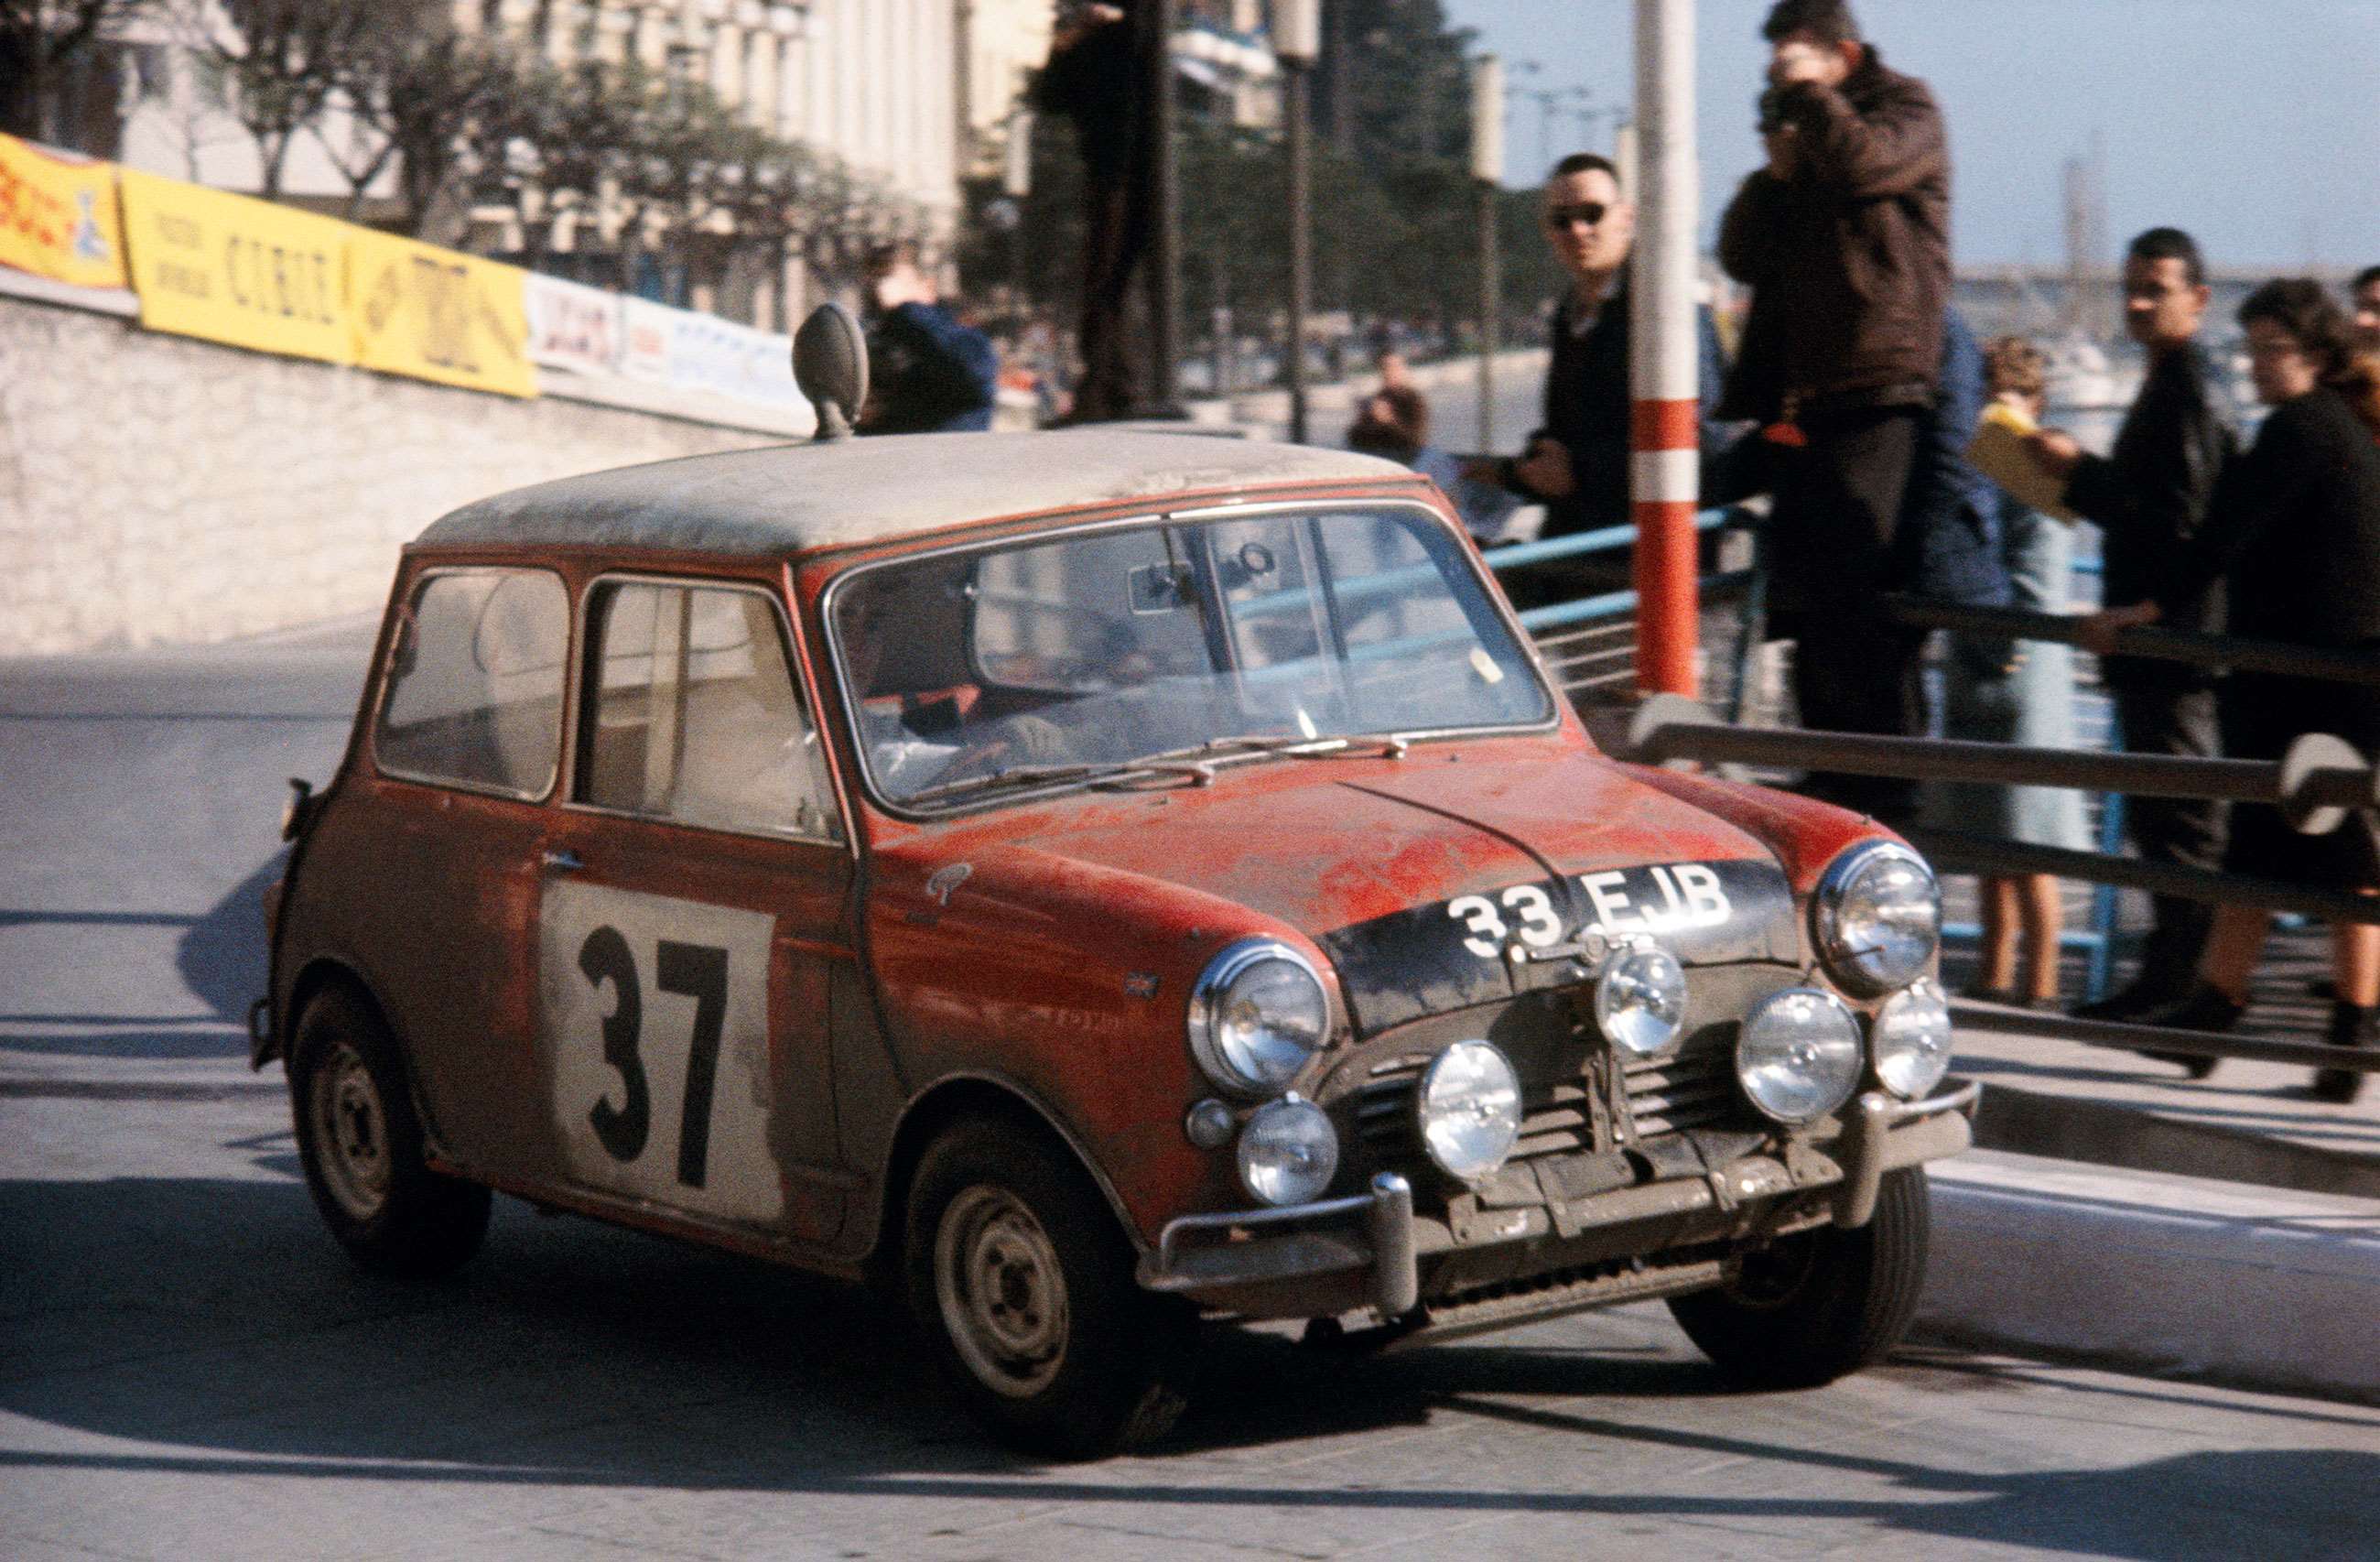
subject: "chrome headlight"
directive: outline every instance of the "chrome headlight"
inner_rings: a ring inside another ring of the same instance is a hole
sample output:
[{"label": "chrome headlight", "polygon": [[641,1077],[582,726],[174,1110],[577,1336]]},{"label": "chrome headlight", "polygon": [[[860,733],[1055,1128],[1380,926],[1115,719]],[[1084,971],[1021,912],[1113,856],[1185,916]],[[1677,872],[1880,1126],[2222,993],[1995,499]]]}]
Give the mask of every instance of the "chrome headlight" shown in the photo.
[{"label": "chrome headlight", "polygon": [[1759,1111],[1778,1120],[1795,1125],[1826,1114],[1848,1099],[1862,1075],[1864,1059],[1858,1021],[1851,1008],[1834,995],[1811,988],[1791,988],[1772,995],[1757,1005],[1743,1022],[1736,1051],[1737,1074],[1743,1089]]},{"label": "chrome headlight", "polygon": [[1517,1139],[1522,1120],[1521,1088],[1512,1065],[1499,1047],[1483,1041],[1460,1041],[1444,1049],[1423,1074],[1415,1106],[1421,1137],[1432,1162],[1453,1177],[1467,1178],[1487,1175],[1503,1165]]},{"label": "chrome headlight", "polygon": [[1330,1022],[1328,997],[1318,975],[1296,950],[1273,939],[1249,939],[1229,946],[1213,958],[1193,990],[1188,1009],[1189,1043],[1202,1068],[1220,1088],[1243,1096],[1271,1094],[1290,1083],[1327,1037]]},{"label": "chrome headlight", "polygon": [[1594,1008],[1599,1031],[1614,1044],[1637,1056],[1656,1055],[1675,1039],[1684,1024],[1687,990],[1683,969],[1673,955],[1657,946],[1642,944],[1618,951],[1606,962],[1595,987]]},{"label": "chrome headlight", "polygon": [[1253,1112],[1242,1132],[1236,1155],[1243,1186],[1261,1202],[1278,1206],[1313,1202],[1329,1187],[1338,1165],[1338,1141],[1331,1122],[1318,1107],[1293,1094]]},{"label": "chrome headlight", "polygon": [[1846,989],[1866,995],[1878,995],[1907,985],[1925,973],[1938,948],[1941,921],[1939,889],[1931,869],[1913,850],[1895,843],[1874,842],[1851,848],[1837,858],[1821,877],[1813,904],[1817,949],[1830,974]]},{"label": "chrome headlight", "polygon": [[1888,1001],[1873,1023],[1872,1043],[1876,1074],[1886,1086],[1903,1098],[1916,1099],[1940,1083],[1951,1059],[1952,1028],[1947,999],[1939,987],[1929,982],[1919,982]]}]

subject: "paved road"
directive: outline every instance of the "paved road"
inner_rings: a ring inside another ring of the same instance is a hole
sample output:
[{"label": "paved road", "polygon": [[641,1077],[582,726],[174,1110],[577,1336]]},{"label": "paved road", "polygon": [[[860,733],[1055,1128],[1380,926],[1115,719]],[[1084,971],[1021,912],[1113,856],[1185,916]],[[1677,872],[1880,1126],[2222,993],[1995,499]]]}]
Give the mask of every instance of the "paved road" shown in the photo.
[{"label": "paved road", "polygon": [[953,1418],[886,1315],[863,1297],[717,1255],[503,1204],[488,1253],[449,1285],[397,1287],[353,1273],[322,1233],[296,1173],[283,1100],[242,1067],[237,1016],[257,983],[253,900],[273,860],[283,775],[327,774],[343,738],[367,633],[351,628],[283,643],[169,656],[0,665],[0,1555],[13,1558],[534,1556],[1536,1556],[1618,1547],[1646,1556],[1779,1556],[1871,1547],[1933,1556],[2368,1556],[2380,1488],[2380,1410],[1928,1349],[1834,1389],[1779,1397],[1727,1394],[1658,1308],[1637,1308],[1354,1366],[1305,1354],[1277,1336],[1218,1331],[1201,1409],[1157,1456],[1075,1468],[1033,1466],[989,1449]]}]

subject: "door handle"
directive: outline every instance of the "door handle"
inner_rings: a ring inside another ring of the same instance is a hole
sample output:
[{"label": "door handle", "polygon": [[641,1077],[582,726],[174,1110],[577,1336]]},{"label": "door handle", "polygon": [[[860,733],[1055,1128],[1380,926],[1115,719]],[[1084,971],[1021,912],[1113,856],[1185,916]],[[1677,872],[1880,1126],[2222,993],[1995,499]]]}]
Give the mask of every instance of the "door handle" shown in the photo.
[{"label": "door handle", "polygon": [[586,865],[576,852],[566,848],[544,849],[541,854],[541,862],[546,868],[562,872],[577,872]]}]

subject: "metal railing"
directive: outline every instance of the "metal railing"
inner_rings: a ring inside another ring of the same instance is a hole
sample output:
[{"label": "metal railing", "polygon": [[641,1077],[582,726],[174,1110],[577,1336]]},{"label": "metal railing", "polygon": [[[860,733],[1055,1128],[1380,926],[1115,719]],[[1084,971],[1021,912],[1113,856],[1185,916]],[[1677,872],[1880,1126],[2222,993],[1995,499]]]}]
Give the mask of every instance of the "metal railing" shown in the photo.
[{"label": "metal railing", "polygon": [[[2148,627],[2123,629],[2113,639],[2113,655],[2175,662],[2210,669],[2259,672],[2331,682],[2380,687],[2380,655]],[[2075,616],[2008,608],[1967,606],[1905,598],[1889,601],[1888,609],[1895,619],[1912,627],[2070,644],[2082,644]]]},{"label": "metal railing", "polygon": [[[2117,946],[2117,889],[2123,888],[2343,921],[2380,922],[2380,904],[2370,897],[2143,861],[2121,855],[2123,800],[2127,795],[2196,798],[2280,807],[2294,826],[2315,834],[2336,827],[2351,810],[2380,806],[2380,781],[2362,756],[2338,739],[2312,735],[2277,763],[2060,750],[2019,750],[2005,745],[1716,726],[1705,718],[1693,722],[1694,736],[1662,740],[1681,758],[1888,776],[2075,787],[2103,796],[2096,851],[2070,851],[1944,831],[1912,831],[1912,838],[1949,870],[1993,876],[2042,873],[2094,884],[2088,928],[2063,933],[2059,946],[2085,953],[2087,995],[2095,998],[2108,986]],[[2361,685],[2380,685],[2380,655],[2143,627],[2119,632],[2110,653],[2216,669],[2275,674]],[[1560,632],[1625,620],[1637,605],[1633,591],[1616,591],[1527,610],[1519,616],[1560,674],[1597,665],[1590,677],[1560,677],[1565,692],[1620,680],[1633,666],[1632,645],[1610,645],[1566,655],[1593,636]],[[1975,607],[1902,598],[1888,604],[1894,618],[1914,628],[2080,645],[2082,638],[2074,616],[2007,608]],[[1731,721],[1743,716],[1765,622],[1766,574],[1756,567],[1704,578],[1705,605],[1732,598],[1739,605],[1738,645],[1728,704]],[[1548,541],[1490,547],[1485,557],[1497,572],[1625,549],[1635,542],[1635,527],[1624,524]],[[1704,512],[1695,521],[1698,532],[1753,527],[1761,517],[1738,507]],[[1658,708],[1649,704],[1637,722],[1640,745],[1652,738],[1645,719]]]},{"label": "metal railing", "polygon": [[[1917,780],[1954,780],[2095,789],[2277,807],[2300,833],[2321,835],[2338,828],[2350,812],[2380,806],[2380,769],[2338,738],[2313,733],[2300,738],[2281,761],[2216,760],[2024,748],[1980,743],[1827,732],[1749,729],[1718,725],[1691,701],[1660,696],[1645,702],[1631,730],[1630,758],[1649,763],[1674,761],[1773,765]],[[1988,874],[2046,873],[2190,898],[2315,916],[2336,922],[2380,924],[2380,896],[2341,892],[2236,874],[2141,861],[2113,854],[2039,847],[1949,831],[1915,830],[1909,838],[1947,868]],[[1953,1017],[1977,1029],[2010,1031],[2101,1046],[2205,1057],[2239,1057],[2380,1072],[2380,1050],[2259,1041],[2211,1032],[2117,1024],[1960,1003]]]},{"label": "metal railing", "polygon": [[2118,1050],[2184,1056],[2261,1061],[2367,1073],[2380,1072],[2380,1049],[2333,1046],[2326,1043],[2271,1041],[2220,1033],[2083,1019],[1955,999],[1950,1006],[1954,1025],[1975,1031],[2054,1039]]},{"label": "metal railing", "polygon": [[[1606,646],[1596,641],[1628,626],[1638,606],[1638,593],[1623,588],[1523,610],[1517,616],[1553,666],[1563,693],[1572,695],[1633,677],[1633,640]],[[1503,577],[1536,566],[1624,552],[1634,545],[1638,529],[1631,522],[1536,542],[1500,543],[1484,548],[1483,556],[1490,570]],[[1736,605],[1739,650],[1756,631],[1765,601],[1765,573],[1757,567],[1703,575],[1698,586],[1705,610],[1731,603]],[[1763,518],[1758,510],[1734,505],[1700,512],[1694,522],[1697,533],[1754,531]],[[1731,680],[1730,713],[1742,714],[1747,658],[1739,653]],[[1595,665],[1595,672],[1574,677],[1585,665]]]}]

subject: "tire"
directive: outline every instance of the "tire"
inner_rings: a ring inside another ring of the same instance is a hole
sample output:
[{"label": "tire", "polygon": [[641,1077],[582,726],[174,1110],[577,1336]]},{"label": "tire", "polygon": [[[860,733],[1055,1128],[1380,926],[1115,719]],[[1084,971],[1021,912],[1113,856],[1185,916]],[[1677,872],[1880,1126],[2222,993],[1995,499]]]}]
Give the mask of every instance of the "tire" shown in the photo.
[{"label": "tire", "polygon": [[395,1039],[371,1006],[350,989],[334,986],[310,1001],[296,1025],[289,1071],[296,1135],[308,1187],[331,1234],[361,1267],[378,1274],[414,1279],[450,1274],[473,1256],[484,1240],[492,1199],[487,1188],[438,1175],[425,1165],[423,1136]]},{"label": "tire", "polygon": [[1930,1224],[1927,1187],[1922,1168],[1909,1167],[1884,1176],[1874,1218],[1864,1227],[1849,1230],[1828,1226],[1787,1238],[1753,1255],[1718,1288],[1670,1299],[1670,1309],[1690,1339],[1729,1375],[1752,1385],[1780,1388],[1817,1386],[1876,1363],[1899,1343],[1915,1310],[1926,1265]]},{"label": "tire", "polygon": [[929,1147],[915,1176],[905,1218],[904,1260],[911,1311],[943,1372],[974,1414],[1003,1442],[1030,1452],[1069,1458],[1092,1458],[1152,1442],[1169,1431],[1187,1403],[1183,1391],[1194,1353],[1196,1310],[1184,1302],[1143,1292],[1134,1281],[1134,1252],[1108,1206],[1066,1150],[1039,1129],[994,1119],[965,1119]]}]

